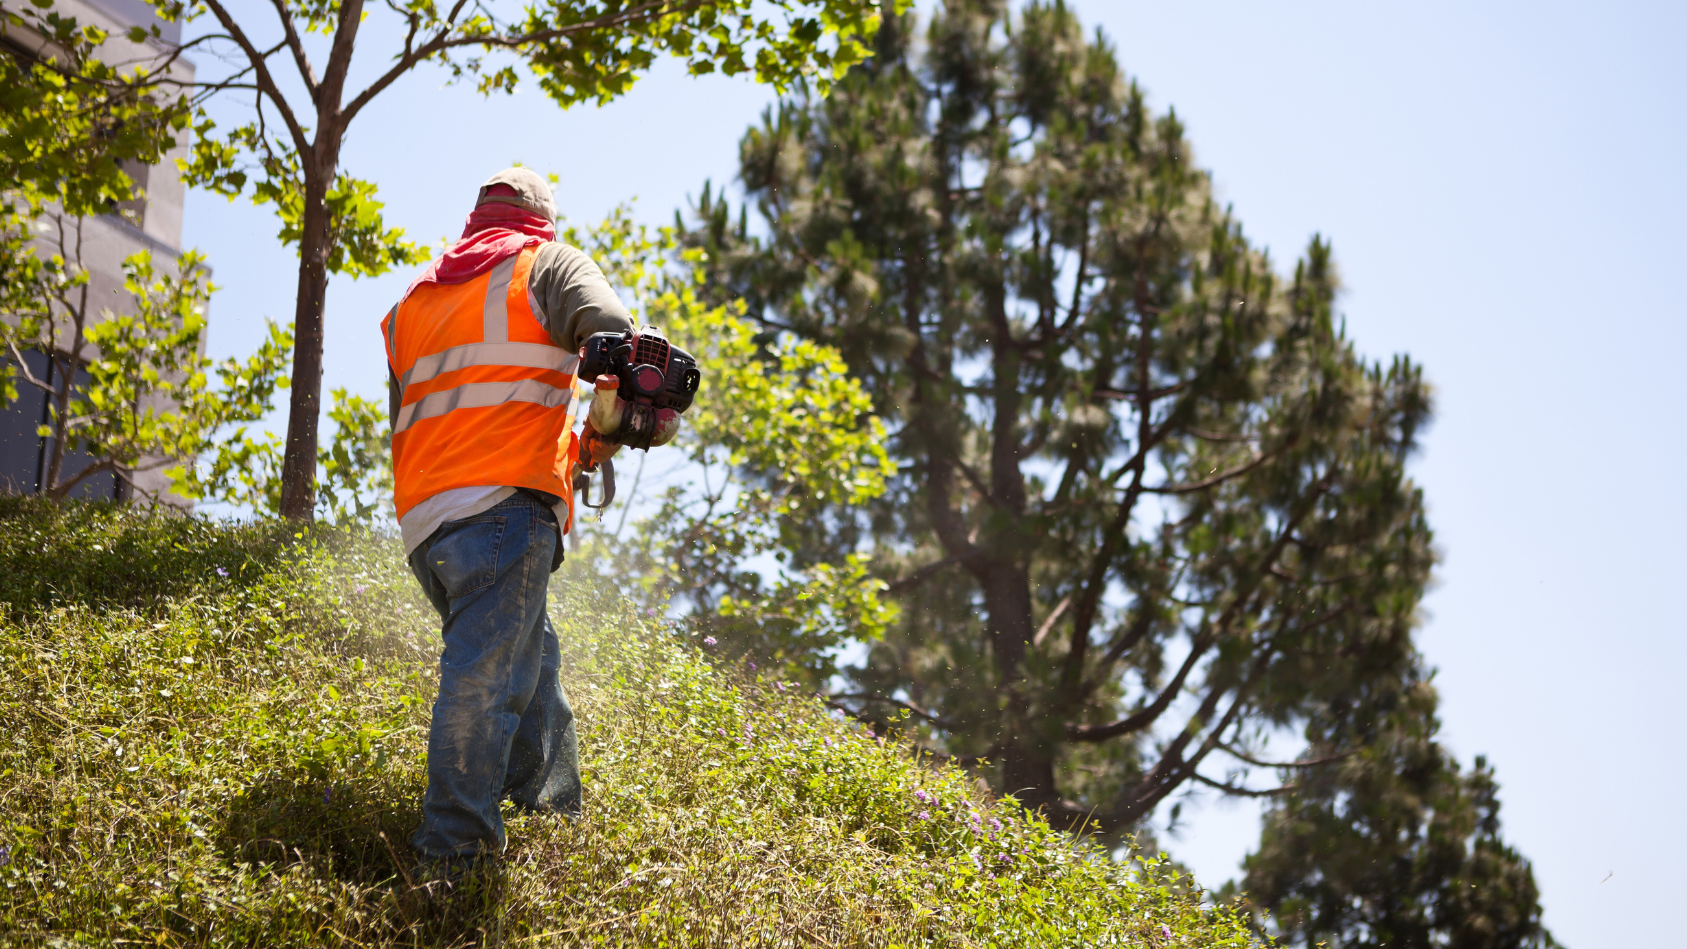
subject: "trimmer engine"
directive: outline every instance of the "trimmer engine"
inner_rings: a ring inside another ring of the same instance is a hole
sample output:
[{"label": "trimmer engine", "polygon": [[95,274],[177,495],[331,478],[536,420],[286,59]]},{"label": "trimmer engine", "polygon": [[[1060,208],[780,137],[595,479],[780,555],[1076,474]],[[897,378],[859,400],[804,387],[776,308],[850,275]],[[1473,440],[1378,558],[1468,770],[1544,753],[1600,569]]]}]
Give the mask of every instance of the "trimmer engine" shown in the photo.
[{"label": "trimmer engine", "polygon": [[[672,345],[657,327],[644,327],[621,333],[598,333],[588,338],[583,349],[579,377],[595,383],[601,375],[613,375],[619,380],[618,396],[629,403],[649,405],[683,414],[690,406],[702,379],[696,361],[689,353]],[[649,447],[622,440],[631,447]],[[606,436],[612,433],[599,429]]]},{"label": "trimmer engine", "polygon": [[[620,333],[597,333],[588,338],[582,350],[578,378],[595,384],[596,392],[587,418],[591,428],[608,441],[644,450],[670,442],[679,430],[679,416],[690,407],[702,379],[695,357],[670,343],[658,328],[648,326]],[[606,507],[614,498],[613,464],[604,460],[603,498],[599,504],[592,504],[581,494],[583,504],[596,510]],[[583,473],[576,478],[576,492],[583,492],[589,485],[589,476]]]}]

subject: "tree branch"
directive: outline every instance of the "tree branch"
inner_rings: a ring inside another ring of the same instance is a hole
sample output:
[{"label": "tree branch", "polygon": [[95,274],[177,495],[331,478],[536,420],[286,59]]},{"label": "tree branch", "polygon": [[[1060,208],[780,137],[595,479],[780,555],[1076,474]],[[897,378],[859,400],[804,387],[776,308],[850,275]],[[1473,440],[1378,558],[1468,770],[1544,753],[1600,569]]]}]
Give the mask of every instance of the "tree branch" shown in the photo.
[{"label": "tree branch", "polygon": [[1154,494],[1173,495],[1192,493],[1213,487],[1251,472],[1292,446],[1297,439],[1291,437],[1275,449],[1261,453],[1241,467],[1200,480],[1179,485],[1167,485],[1144,487],[1143,492]]},{"label": "tree branch", "polygon": [[[320,88],[321,93],[316,99],[325,134],[329,133],[330,118],[334,119],[333,137],[337,138],[338,132],[349,124],[350,118],[338,108],[343,98],[343,87],[348,74],[357,36],[362,20],[363,0],[342,0],[338,13],[339,18]],[[327,109],[341,114],[324,114]]]},{"label": "tree branch", "polygon": [[886,592],[893,593],[898,593],[918,585],[930,576],[945,567],[959,563],[961,558],[950,556],[917,568],[911,573],[904,577],[887,584]]},{"label": "tree branch", "polygon": [[1074,283],[1073,293],[1067,317],[1057,331],[1057,335],[1065,335],[1075,323],[1079,314],[1083,291],[1086,280],[1085,271],[1087,270],[1090,240],[1089,229],[1089,208],[1086,202],[1084,213],[1084,224],[1080,230],[1082,243]]},{"label": "tree branch", "polygon": [[648,2],[619,13],[603,15],[586,21],[552,29],[505,36],[469,37],[449,41],[445,47],[480,44],[512,48],[532,43],[543,42],[609,26],[617,26],[643,19],[653,19],[686,13],[703,7],[720,5],[719,0],[695,0],[669,7],[669,0],[648,0]]},{"label": "tree branch", "polygon": [[1247,763],[1261,767],[1288,769],[1311,768],[1342,761],[1352,757],[1356,752],[1352,751],[1311,759],[1289,762],[1270,762],[1258,759],[1233,747],[1229,744],[1221,742],[1215,747]]},{"label": "tree branch", "polygon": [[1117,401],[1133,401],[1143,405],[1182,391],[1190,385],[1193,380],[1185,380],[1169,386],[1131,392],[1120,391],[1109,388],[1098,388],[1093,391],[1093,395]]},{"label": "tree branch", "polygon": [[34,59],[29,64],[34,68],[44,69],[70,81],[107,90],[106,94],[98,100],[69,114],[80,116],[109,109],[114,103],[132,96],[138,91],[164,86],[185,87],[196,87],[198,83],[186,82],[168,75],[168,71],[187,49],[212,40],[233,38],[220,34],[208,34],[175,47],[163,57],[132,61],[146,64],[154,70],[143,77],[133,74],[124,78],[120,73],[115,80],[92,77],[62,65],[55,59]]},{"label": "tree branch", "polygon": [[1149,726],[1168,708],[1180,692],[1189,675],[1210,647],[1214,638],[1209,635],[1193,644],[1190,652],[1169,685],[1158,694],[1153,702],[1124,719],[1104,725],[1085,725],[1067,724],[1065,733],[1068,740],[1083,742],[1098,742],[1140,730]]},{"label": "tree branch", "polygon": [[279,50],[280,46],[261,54],[224,6],[221,0],[205,0],[206,5],[245,55],[255,74],[259,90],[273,102],[281,114],[296,148],[302,154],[308,153],[310,145],[304,129],[280,90],[267,66],[267,57]]},{"label": "tree branch", "polygon": [[428,42],[417,49],[408,49],[391,68],[356,96],[345,108],[343,114],[347,123],[376,96],[419,62],[446,49],[475,45],[513,49],[524,45],[558,39],[577,33],[687,12],[703,6],[718,4],[718,0],[696,0],[667,9],[670,0],[651,0],[630,9],[553,29],[506,36],[483,34],[452,37],[450,32],[465,0],[459,0],[446,23]]},{"label": "tree branch", "polygon": [[1153,613],[1139,603],[1138,614],[1132,625],[1109,648],[1096,665],[1094,672],[1078,689],[1077,700],[1081,701],[1095,690],[1106,679],[1113,664],[1145,637],[1152,628]]},{"label": "tree branch", "polygon": [[[1237,616],[1257,593],[1263,580],[1301,521],[1316,505],[1317,500],[1328,490],[1335,474],[1332,467],[1314,486],[1314,490],[1296,514],[1284,526],[1278,537],[1263,555],[1245,589],[1239,591],[1205,636],[1192,643],[1190,653],[1169,686],[1149,706],[1122,720],[1104,725],[1082,726],[1067,724],[1066,733],[1067,740],[1095,742],[1140,730],[1153,722],[1168,707],[1197,661],[1231,627]],[[1186,733],[1176,741],[1183,744],[1190,735]],[[1152,773],[1144,782],[1154,778]]]},{"label": "tree branch", "polygon": [[[1219,735],[1231,726],[1245,701],[1253,683],[1268,663],[1273,650],[1262,646],[1249,672],[1239,683],[1221,685],[1211,690],[1191,718],[1190,724],[1165,748],[1159,761],[1131,791],[1122,796],[1117,812],[1119,823],[1133,823],[1144,815],[1187,778],[1195,776],[1201,763],[1217,744]],[[1235,698],[1218,724],[1208,731],[1208,735],[1197,752],[1186,760],[1182,752],[1201,730],[1200,724],[1211,720],[1219,702],[1233,687],[1236,692]]]},{"label": "tree branch", "polygon": [[930,711],[912,703],[889,696],[872,693],[840,693],[826,695],[827,705],[848,712],[854,711],[841,704],[841,700],[872,701],[894,705],[907,710],[917,716],[947,731],[956,731],[958,726]]},{"label": "tree branch", "polygon": [[984,481],[981,474],[963,460],[959,458],[955,458],[953,463],[972,487],[978,492],[982,499],[995,506],[999,507],[992,495],[989,487]]},{"label": "tree branch", "polygon": [[1072,602],[1072,594],[1067,594],[1054,608],[1035,633],[1032,642],[1033,646],[1040,646],[1061,616]]},{"label": "tree branch", "polygon": [[1209,441],[1232,442],[1246,442],[1255,440],[1258,436],[1219,433],[1211,432],[1186,426],[1182,431],[1196,438]]},{"label": "tree branch", "polygon": [[1121,471],[1131,471],[1131,481],[1090,567],[1075,614],[1068,652],[1060,674],[1061,704],[1069,708],[1082,699],[1079,691],[1087,655],[1089,633],[1099,609],[1109,572],[1125,536],[1137,502],[1142,492],[1149,453],[1169,434],[1171,427],[1169,419],[1156,433],[1152,426],[1150,410],[1152,401],[1147,387],[1153,346],[1148,319],[1145,315],[1139,323],[1137,346],[1134,354],[1139,380],[1137,451]]},{"label": "tree branch", "polygon": [[48,493],[50,498],[56,502],[61,500],[71,491],[84,480],[96,474],[116,469],[116,462],[110,459],[105,459],[90,464],[82,469],[79,473],[68,480],[53,486],[49,486]]},{"label": "tree branch", "polygon": [[46,392],[54,391],[51,385],[45,381],[37,378],[30,369],[15,341],[8,340],[8,345],[12,352],[14,360],[22,372],[26,382]]},{"label": "tree branch", "polygon": [[1279,796],[1294,792],[1301,786],[1297,783],[1286,784],[1275,788],[1265,789],[1256,789],[1244,788],[1210,779],[1196,771],[1191,771],[1190,776],[1199,783],[1219,790],[1229,795],[1258,798]]},{"label": "tree branch", "polygon": [[284,0],[271,0],[281,21],[284,32],[285,43],[292,53],[300,75],[313,102],[317,100],[318,82],[294,23],[293,18]]}]

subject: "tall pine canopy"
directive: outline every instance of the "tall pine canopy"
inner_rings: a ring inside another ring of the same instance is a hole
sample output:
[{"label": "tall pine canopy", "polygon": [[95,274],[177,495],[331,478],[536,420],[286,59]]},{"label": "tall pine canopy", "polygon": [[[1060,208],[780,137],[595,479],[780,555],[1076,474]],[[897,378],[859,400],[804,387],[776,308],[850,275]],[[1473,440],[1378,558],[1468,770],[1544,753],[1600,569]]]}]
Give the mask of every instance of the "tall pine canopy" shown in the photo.
[{"label": "tall pine canopy", "polygon": [[[1352,944],[1536,945],[1546,940],[1529,864],[1499,841],[1491,773],[1472,784],[1435,742],[1435,696],[1412,636],[1435,557],[1421,493],[1406,471],[1432,403],[1419,367],[1403,356],[1379,364],[1360,355],[1334,308],[1338,285],[1329,244],[1315,237],[1286,277],[1213,194],[1174,114],[1154,115],[1102,36],[1089,37],[1059,2],[1013,12],[997,0],[951,0],[920,30],[914,17],[886,17],[873,58],[821,96],[786,98],[742,139],[741,179],[761,224],[706,188],[688,236],[720,300],[742,297],[769,330],[837,346],[890,428],[900,476],[868,510],[835,509],[792,546],[798,562],[867,546],[903,613],[833,700],[863,720],[910,729],[933,751],[976,767],[1002,791],[1074,828],[1119,835],[1138,829],[1166,798],[1196,786],[1273,798],[1266,836],[1244,883],[1286,938]],[[1410,877],[1424,941],[1405,940],[1387,891]],[[1325,879],[1356,861],[1386,864],[1345,882]],[[693,577],[700,603],[723,577]],[[1370,823],[1355,815],[1373,802],[1383,813]],[[1291,749],[1274,758],[1268,737]]]}]

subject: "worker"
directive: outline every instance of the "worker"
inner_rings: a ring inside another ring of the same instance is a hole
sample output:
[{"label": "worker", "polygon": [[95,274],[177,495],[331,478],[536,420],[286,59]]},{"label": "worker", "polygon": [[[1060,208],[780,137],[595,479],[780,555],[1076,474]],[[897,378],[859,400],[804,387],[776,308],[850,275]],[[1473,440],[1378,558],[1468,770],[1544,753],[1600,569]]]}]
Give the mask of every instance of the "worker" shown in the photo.
[{"label": "worker", "polygon": [[563,536],[573,526],[572,468],[594,468],[620,447],[589,428],[573,434],[578,353],[589,335],[632,329],[630,314],[595,263],[582,251],[555,241],[555,207],[548,181],[530,170],[510,167],[483,184],[461,238],[415,279],[382,323],[388,359],[396,513],[409,566],[442,619],[443,651],[429,737],[422,825],[411,840],[425,867],[452,879],[506,846],[499,804],[506,799],[528,812],[578,816],[582,802],[575,718],[558,678],[560,647],[546,610],[548,579],[563,558]]}]

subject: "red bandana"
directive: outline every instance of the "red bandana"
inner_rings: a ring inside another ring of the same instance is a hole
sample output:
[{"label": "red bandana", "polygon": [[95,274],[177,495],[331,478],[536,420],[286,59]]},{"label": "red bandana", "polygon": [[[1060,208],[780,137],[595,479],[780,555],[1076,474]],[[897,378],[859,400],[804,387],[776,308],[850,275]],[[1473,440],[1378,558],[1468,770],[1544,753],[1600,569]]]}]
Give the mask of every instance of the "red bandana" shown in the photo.
[{"label": "red bandana", "polygon": [[555,240],[555,225],[541,215],[509,204],[491,202],[478,206],[468,218],[461,238],[425,269],[404,292],[405,299],[422,284],[431,283],[450,285],[463,283],[489,271],[505,258],[515,255],[527,246]]}]

